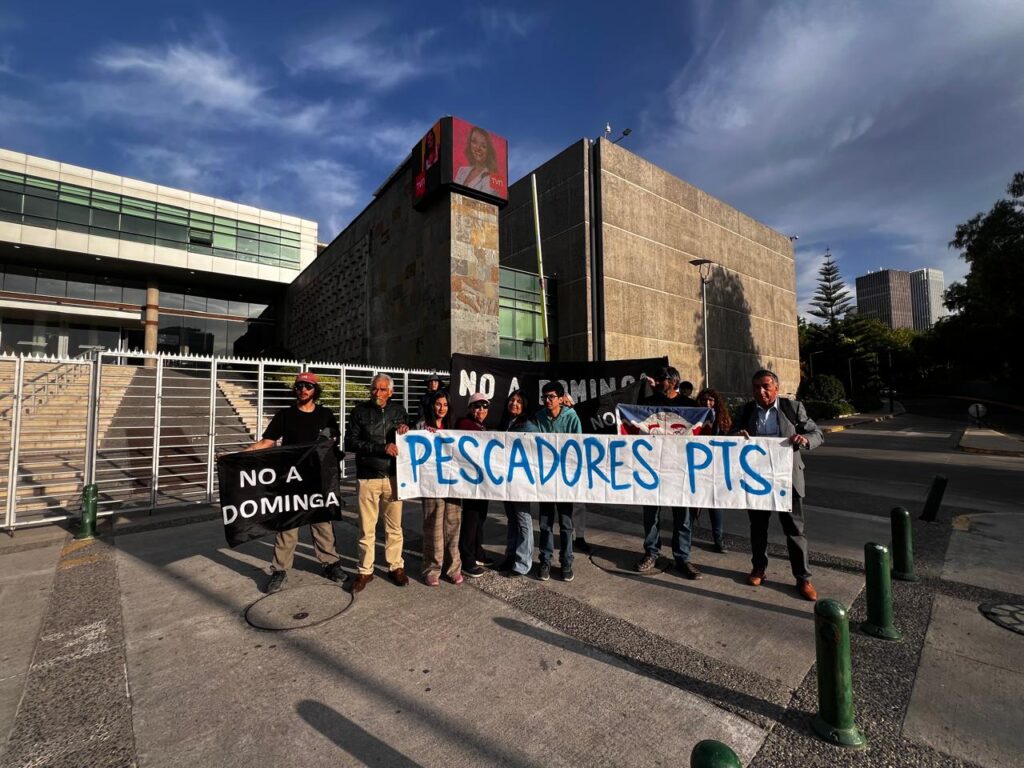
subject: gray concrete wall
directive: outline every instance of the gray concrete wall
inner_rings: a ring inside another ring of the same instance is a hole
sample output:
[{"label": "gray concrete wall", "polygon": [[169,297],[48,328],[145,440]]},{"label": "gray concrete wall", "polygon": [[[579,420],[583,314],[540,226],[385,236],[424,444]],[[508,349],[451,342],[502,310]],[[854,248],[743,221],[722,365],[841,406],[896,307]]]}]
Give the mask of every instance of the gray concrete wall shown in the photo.
[{"label": "gray concrete wall", "polygon": [[452,351],[496,356],[498,352],[498,218],[496,206],[454,194],[443,194],[424,210],[416,212],[411,205],[411,172],[408,165],[290,286],[287,297],[285,345],[300,359],[412,367],[447,368]]},{"label": "gray concrete wall", "polygon": [[[581,139],[536,169],[544,267],[546,275],[557,278],[557,340],[559,357],[564,360],[586,360],[591,358],[591,313],[589,260],[588,145]],[[528,175],[509,187],[509,205],[500,214],[501,249],[501,265],[534,273],[537,265],[530,179]]]},{"label": "gray concrete wall", "polygon": [[703,330],[700,280],[697,268],[688,263],[693,259],[710,259],[717,263],[708,282],[710,385],[727,393],[748,394],[750,376],[758,367],[770,367],[780,375],[783,391],[795,391],[799,383],[795,273],[792,245],[787,236],[773,230],[627,150],[602,140],[600,145],[601,193],[606,349],[608,359],[667,354],[683,376],[699,387],[703,379]]}]

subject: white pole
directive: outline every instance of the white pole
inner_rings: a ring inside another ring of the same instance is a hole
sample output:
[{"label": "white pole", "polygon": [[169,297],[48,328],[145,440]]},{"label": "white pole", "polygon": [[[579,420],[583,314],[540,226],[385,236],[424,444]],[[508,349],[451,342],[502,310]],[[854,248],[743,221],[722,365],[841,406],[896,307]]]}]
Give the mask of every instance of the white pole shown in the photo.
[{"label": "white pole", "polygon": [[534,224],[537,259],[537,268],[540,284],[541,296],[542,330],[544,342],[544,361],[550,360],[550,342],[548,332],[548,327],[546,301],[546,285],[543,268],[541,236],[540,228],[538,195],[535,174],[531,174],[531,182]]}]

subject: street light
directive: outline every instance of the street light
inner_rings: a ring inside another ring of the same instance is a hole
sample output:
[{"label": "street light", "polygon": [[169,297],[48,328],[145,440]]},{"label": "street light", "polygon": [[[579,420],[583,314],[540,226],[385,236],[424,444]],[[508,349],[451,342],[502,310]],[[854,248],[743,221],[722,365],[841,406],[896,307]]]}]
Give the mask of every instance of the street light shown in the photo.
[{"label": "street light", "polygon": [[701,293],[703,320],[704,362],[704,388],[710,387],[707,312],[706,287],[713,266],[717,263],[707,259],[693,259],[689,263],[698,268],[701,281]]}]

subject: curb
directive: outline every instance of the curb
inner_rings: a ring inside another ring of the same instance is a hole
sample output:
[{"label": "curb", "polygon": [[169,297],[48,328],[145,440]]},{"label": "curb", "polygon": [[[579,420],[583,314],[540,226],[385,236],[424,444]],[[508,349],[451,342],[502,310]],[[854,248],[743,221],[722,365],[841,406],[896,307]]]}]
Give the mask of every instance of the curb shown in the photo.
[{"label": "curb", "polygon": [[828,434],[842,431],[866,424],[875,423],[894,419],[898,414],[893,413],[871,418],[860,418],[853,423],[847,424],[829,426],[821,428],[822,433]]},{"label": "curb", "polygon": [[967,453],[981,455],[987,455],[1019,458],[1024,456],[1024,450],[1012,451],[1014,450],[1000,449],[981,448],[970,446],[964,446],[963,441],[967,434],[968,427],[964,427],[957,442],[956,448],[961,451]]}]

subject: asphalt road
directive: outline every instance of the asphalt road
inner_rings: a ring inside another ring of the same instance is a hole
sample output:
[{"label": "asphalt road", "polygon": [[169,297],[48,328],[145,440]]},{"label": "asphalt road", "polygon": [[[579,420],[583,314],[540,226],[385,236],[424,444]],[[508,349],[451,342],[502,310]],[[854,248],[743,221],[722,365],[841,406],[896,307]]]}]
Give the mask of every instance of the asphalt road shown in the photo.
[{"label": "asphalt road", "polygon": [[956,443],[965,424],[964,419],[941,418],[908,413],[894,419],[826,435],[825,445],[806,456],[808,485],[807,504],[875,514],[887,514],[893,506],[902,505],[914,512],[920,512],[935,475],[945,475],[949,481],[943,503],[954,515],[972,512],[1021,512],[1024,495],[1024,458],[1003,457],[969,454],[957,450]]}]

